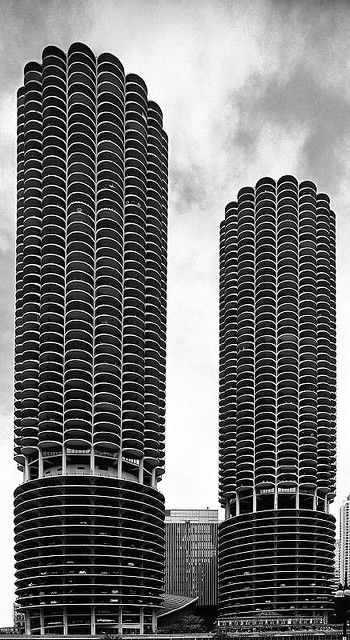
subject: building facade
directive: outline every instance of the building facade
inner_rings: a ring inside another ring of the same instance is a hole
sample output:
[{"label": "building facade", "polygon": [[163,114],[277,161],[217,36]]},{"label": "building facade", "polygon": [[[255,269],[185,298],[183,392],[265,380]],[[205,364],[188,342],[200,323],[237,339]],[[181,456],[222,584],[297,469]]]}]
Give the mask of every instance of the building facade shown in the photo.
[{"label": "building facade", "polygon": [[339,586],[339,580],[343,585],[345,581],[345,576],[347,573],[348,583],[350,578],[350,496],[349,496],[343,503],[339,511],[339,524],[340,526],[339,533],[338,562],[339,562],[338,569],[339,577],[338,584]]},{"label": "building facade", "polygon": [[236,201],[227,205],[224,220],[221,224],[220,259],[220,500],[226,511],[226,518],[219,528],[219,606],[221,626],[248,618],[285,620],[289,624],[305,621],[322,622],[330,612],[334,561],[334,518],[328,512],[335,493],[335,415],[336,367],[335,350],[335,219],[327,195],[319,193],[312,181],[299,182],[293,176],[285,176],[276,182],[269,178],[260,179],[254,188],[247,187],[240,190]]},{"label": "building facade", "polygon": [[198,606],[217,606],[217,545],[218,523],[218,511],[207,509],[172,509],[166,510],[165,525],[166,550],[165,557],[165,592],[171,594],[193,598],[198,597]]},{"label": "building facade", "polygon": [[340,539],[337,539],[335,543],[335,555],[334,576],[334,591],[335,593],[338,589],[341,581],[340,560]]},{"label": "building facade", "polygon": [[121,61],[106,52],[96,57],[87,46],[75,43],[65,53],[52,45],[43,50],[42,63],[30,62],[24,70],[24,85],[18,91],[18,184],[15,364],[15,459],[23,474],[23,483],[15,490],[16,601],[25,615],[27,634],[155,631],[163,584],[164,540],[164,498],[156,487],[164,469],[167,222],[167,141],[159,106],[148,99],[146,83],[136,74],[125,75]]}]

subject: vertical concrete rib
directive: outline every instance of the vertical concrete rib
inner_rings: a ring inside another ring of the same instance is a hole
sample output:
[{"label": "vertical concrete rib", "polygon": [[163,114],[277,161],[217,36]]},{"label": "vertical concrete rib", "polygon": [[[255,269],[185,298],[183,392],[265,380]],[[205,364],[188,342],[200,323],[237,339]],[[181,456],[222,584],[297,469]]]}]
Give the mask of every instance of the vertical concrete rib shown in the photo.
[{"label": "vertical concrete rib", "polygon": [[66,270],[65,258],[66,246],[66,193],[67,177],[66,156],[67,152],[66,57],[60,50],[54,47],[48,47],[43,51],[42,64],[43,110],[43,155],[42,232],[41,295],[40,369],[39,374],[40,402],[40,428],[39,443],[44,455],[45,448],[54,447],[61,449],[63,444],[64,366],[64,341]]},{"label": "vertical concrete rib", "polygon": [[316,274],[316,188],[313,183],[304,181],[299,186],[299,492],[304,488],[316,491],[317,487],[317,337],[316,292],[317,285]]},{"label": "vertical concrete rib", "polygon": [[17,463],[23,466],[24,462],[24,457],[21,449],[22,443],[22,404],[23,382],[22,376],[23,360],[23,266],[23,248],[24,226],[24,137],[25,109],[24,104],[25,92],[23,87],[18,90],[17,97],[17,230],[16,253],[16,282],[15,327],[15,363],[14,400],[14,447],[15,459]]},{"label": "vertical concrete rib", "polygon": [[25,66],[24,81],[26,86],[24,101],[25,116],[24,127],[24,173],[23,177],[24,193],[23,248],[23,319],[22,400],[22,453],[32,455],[35,451],[38,443],[39,421],[39,351],[40,317],[41,259],[41,235],[42,177],[42,73],[41,66],[35,62],[30,62]]},{"label": "vertical concrete rib", "polygon": [[139,459],[143,457],[144,408],[145,350],[145,277],[146,245],[146,196],[147,164],[147,89],[143,81],[136,74],[128,74],[126,78],[125,133],[125,218],[124,247],[124,312],[123,355],[123,384],[122,407],[123,431],[123,454],[129,457]]},{"label": "vertical concrete rib", "polygon": [[254,447],[254,425],[255,403],[254,399],[255,379],[255,230],[255,216],[254,212],[255,196],[253,189],[246,188],[239,191],[238,199],[237,263],[238,267],[237,290],[237,429],[236,433],[237,451],[236,465],[237,469],[237,488],[240,503],[242,498],[242,506],[248,489],[249,495],[247,500],[251,499],[254,482],[254,460],[255,456]]},{"label": "vertical concrete rib", "polygon": [[163,266],[162,247],[162,162],[163,158],[162,123],[162,112],[154,102],[148,102],[147,175],[147,209],[146,232],[146,263],[145,334],[145,462],[152,467],[158,466],[164,447],[164,433],[159,432],[164,419],[164,376],[159,369],[159,363],[164,364],[162,348],[165,344],[165,328],[162,317],[162,270]]},{"label": "vertical concrete rib", "polygon": [[286,176],[278,181],[277,192],[277,481],[279,486],[296,488],[298,480],[298,460],[299,456],[298,445],[299,436],[298,429],[298,417],[299,413],[298,398],[299,379],[300,375],[299,366],[299,345],[298,347],[300,318],[299,311],[299,301],[298,218],[298,188],[296,180],[290,176]]},{"label": "vertical concrete rib", "polygon": [[[94,308],[95,284],[94,279],[95,243],[95,186],[96,156],[95,152],[96,118],[95,88],[96,78],[96,62],[94,56],[87,47],[76,46],[72,45],[68,52],[68,148],[67,272],[66,314],[67,318],[65,341],[65,440],[67,448],[84,443],[88,449],[92,441],[92,400]],[[81,163],[76,154],[83,154]]]},{"label": "vertical concrete rib", "polygon": [[103,445],[115,451],[119,451],[121,436],[120,424],[121,420],[121,374],[123,274],[124,181],[124,127],[125,105],[125,79],[124,70],[119,60],[110,54],[102,54],[98,59],[97,138],[97,196],[96,241],[96,306],[95,329],[96,339],[94,360],[95,370],[95,389],[94,443],[98,453],[98,447]]},{"label": "vertical concrete rib", "polygon": [[258,182],[255,191],[256,205],[255,209],[256,221],[256,240],[255,263],[256,274],[255,291],[255,323],[256,327],[255,342],[255,482],[257,488],[274,489],[276,482],[276,445],[277,441],[276,424],[276,396],[277,392],[276,349],[276,298],[277,294],[276,263],[276,186],[274,181],[263,180]]},{"label": "vertical concrete rib", "polygon": [[219,453],[220,457],[220,499],[223,505],[235,496],[236,488],[236,469],[234,464],[236,453],[236,410],[237,388],[237,203],[232,203],[226,206],[226,224],[221,223],[220,232],[220,374],[220,405],[219,409],[220,431]]}]

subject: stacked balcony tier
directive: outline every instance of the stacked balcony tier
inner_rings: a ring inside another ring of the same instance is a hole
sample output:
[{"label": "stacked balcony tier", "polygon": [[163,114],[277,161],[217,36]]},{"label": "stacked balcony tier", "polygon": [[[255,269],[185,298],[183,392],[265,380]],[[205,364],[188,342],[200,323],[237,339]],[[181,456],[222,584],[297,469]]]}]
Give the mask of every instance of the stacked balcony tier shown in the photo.
[{"label": "stacked balcony tier", "polygon": [[278,492],[288,490],[299,495],[313,493],[316,500],[322,501],[325,510],[334,496],[335,478],[335,220],[327,195],[318,193],[314,183],[307,181],[299,183],[291,176],[285,176],[277,182],[269,178],[260,179],[255,188],[246,187],[240,190],[237,200],[226,207],[225,220],[221,223],[220,260],[220,499],[232,513],[237,513],[236,502],[242,499],[244,508],[253,508],[253,497],[260,491]]},{"label": "stacked balcony tier", "polygon": [[332,576],[334,560],[334,538],[335,530],[334,519],[328,514],[305,510],[266,511],[246,514],[229,519],[220,525],[219,560],[219,586],[220,616],[221,620],[256,616],[260,617],[291,618],[299,617],[311,619],[324,618],[332,611]]},{"label": "stacked balcony tier", "polygon": [[18,92],[18,202],[15,401],[15,456],[22,469],[25,456],[32,467],[31,478],[39,474],[38,450],[62,451],[66,448],[81,445],[90,450],[143,461],[145,468],[159,478],[163,472],[164,456],[167,225],[167,138],[162,127],[162,112],[157,104],[148,100],[146,84],[135,74],[125,75],[120,60],[109,54],[102,54],[97,58],[85,45],[73,44],[67,54],[54,47],[46,47],[41,64],[30,63],[25,67],[24,85]]},{"label": "stacked balcony tier", "polygon": [[48,478],[25,483],[15,491],[15,521],[17,577],[17,601],[20,607],[29,612],[31,633],[35,635],[51,633],[82,633],[86,634],[140,628],[140,610],[142,605],[142,629],[152,630],[152,613],[161,606],[160,594],[163,582],[164,544],[164,498],[159,492],[149,487],[141,487],[135,482],[93,477],[68,476],[64,478]]}]

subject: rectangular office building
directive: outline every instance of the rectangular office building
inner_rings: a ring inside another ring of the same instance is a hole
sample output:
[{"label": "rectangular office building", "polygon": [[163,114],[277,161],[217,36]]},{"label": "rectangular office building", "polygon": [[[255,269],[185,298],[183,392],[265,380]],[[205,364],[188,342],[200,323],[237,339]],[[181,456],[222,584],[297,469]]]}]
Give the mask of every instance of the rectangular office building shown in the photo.
[{"label": "rectangular office building", "polygon": [[218,511],[207,509],[172,509],[166,511],[166,552],[165,591],[168,593],[193,597],[198,597],[198,606],[217,606],[217,549]]}]

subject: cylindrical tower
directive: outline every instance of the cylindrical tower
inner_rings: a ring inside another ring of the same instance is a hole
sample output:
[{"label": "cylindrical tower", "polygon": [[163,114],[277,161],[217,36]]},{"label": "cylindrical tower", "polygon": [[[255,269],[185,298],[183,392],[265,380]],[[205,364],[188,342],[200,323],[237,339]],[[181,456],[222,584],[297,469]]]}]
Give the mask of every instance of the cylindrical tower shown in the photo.
[{"label": "cylindrical tower", "polygon": [[96,57],[87,46],[73,43],[67,54],[52,45],[43,51],[42,63],[31,62],[25,66],[24,85],[18,92],[18,192],[15,377],[15,458],[23,474],[23,484],[15,491],[15,527],[17,598],[26,615],[27,634],[154,631],[163,585],[164,540],[164,498],[156,488],[164,467],[167,223],[167,137],[162,127],[162,112],[157,104],[148,100],[146,83],[136,74],[125,75],[119,59],[106,53]]},{"label": "cylindrical tower", "polygon": [[318,192],[312,181],[299,182],[292,176],[284,176],[277,183],[269,178],[260,179],[254,188],[244,188],[239,191],[237,200],[226,207],[225,219],[221,224],[220,261],[220,500],[226,511],[226,518],[219,528],[219,601],[221,623],[246,618],[324,619],[330,610],[334,551],[334,518],[327,512],[335,491],[335,387],[336,381],[335,340],[335,219],[327,195]]}]

